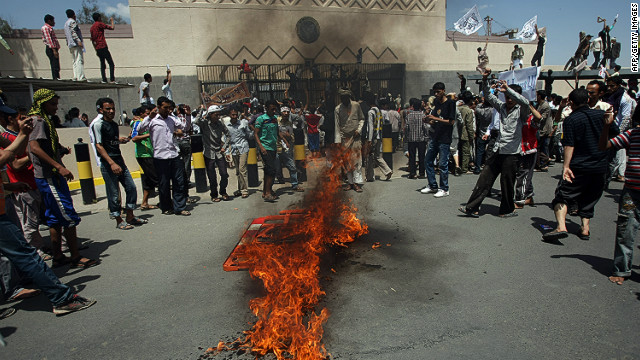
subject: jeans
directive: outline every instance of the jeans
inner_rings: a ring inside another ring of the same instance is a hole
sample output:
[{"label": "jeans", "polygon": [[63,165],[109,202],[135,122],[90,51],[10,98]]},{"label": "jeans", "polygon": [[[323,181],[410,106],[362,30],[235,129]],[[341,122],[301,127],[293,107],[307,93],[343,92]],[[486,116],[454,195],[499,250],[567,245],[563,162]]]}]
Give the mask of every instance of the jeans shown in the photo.
[{"label": "jeans", "polygon": [[[227,165],[225,157],[216,158],[212,159],[205,156],[205,166],[207,175],[209,179],[210,193],[211,198],[218,198],[219,193],[223,195],[227,195],[226,189],[228,184],[228,180],[229,176],[227,170]],[[216,172],[215,167],[217,167],[220,174],[220,191],[218,194],[218,184]]]},{"label": "jeans", "polygon": [[109,65],[110,71],[110,81],[115,81],[114,71],[115,67],[112,57],[107,46],[106,48],[97,49],[96,52],[99,58],[100,62],[100,68],[102,79],[102,81],[107,82],[106,73],[106,63],[110,64]]},{"label": "jeans", "polygon": [[279,173],[278,176],[282,178],[282,167],[286,167],[288,169],[290,177],[290,182],[292,187],[295,188],[299,185],[298,184],[297,170],[293,156],[293,151],[291,148],[287,151],[278,152],[276,156],[276,167]]},{"label": "jeans", "polygon": [[4,215],[0,215],[0,250],[12,263],[23,277],[33,282],[47,297],[54,306],[64,304],[73,294],[72,290],[67,286],[61,283],[58,278],[37,253],[36,249],[28,244],[24,238],[21,230]]},{"label": "jeans", "polygon": [[117,175],[111,170],[111,166],[104,161],[101,162],[100,169],[105,183],[109,212],[112,219],[121,216],[121,208],[119,198],[119,182],[124,187],[126,200],[125,208],[129,210],[133,210],[136,208],[137,198],[137,189],[129,171],[124,162],[123,158],[119,157],[113,157],[114,162],[122,168],[121,174]]},{"label": "jeans", "polygon": [[438,189],[438,184],[436,181],[435,174],[434,161],[439,153],[440,186],[439,188],[445,191],[449,191],[448,176],[449,171],[448,167],[450,151],[450,144],[441,143],[434,139],[429,142],[427,153],[425,159],[425,165],[429,188],[434,189]]},{"label": "jeans", "polygon": [[[186,209],[186,198],[184,190],[184,165],[181,158],[179,156],[169,159],[160,159],[154,158],[154,163],[159,179],[159,189],[160,207],[162,211],[167,211],[172,210],[175,212],[180,212]],[[170,202],[173,197],[173,203]]]},{"label": "jeans", "polygon": [[59,79],[60,77],[60,63],[59,58],[56,58],[52,49],[47,46],[45,51],[48,58],[49,58],[51,70],[52,72],[52,78],[55,79]]},{"label": "jeans", "polygon": [[625,187],[621,195],[619,203],[618,215],[616,231],[616,240],[614,254],[613,276],[627,277],[631,276],[632,263],[634,243],[634,239],[637,232],[640,227],[640,211],[637,206],[640,206],[640,191],[629,189]]},{"label": "jeans", "polygon": [[476,150],[475,169],[474,173],[480,173],[482,164],[483,164],[483,157],[484,157],[487,145],[491,139],[483,140],[481,136],[476,139]]}]

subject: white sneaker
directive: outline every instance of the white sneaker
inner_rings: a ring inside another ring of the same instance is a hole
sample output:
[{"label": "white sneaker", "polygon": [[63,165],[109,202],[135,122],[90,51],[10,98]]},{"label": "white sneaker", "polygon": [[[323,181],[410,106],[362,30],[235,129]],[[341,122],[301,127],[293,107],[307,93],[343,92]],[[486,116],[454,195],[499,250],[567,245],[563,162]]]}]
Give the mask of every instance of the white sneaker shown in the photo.
[{"label": "white sneaker", "polygon": [[439,198],[447,196],[449,196],[449,191],[445,191],[441,189],[439,189],[434,195],[434,197]]},{"label": "white sneaker", "polygon": [[424,194],[434,193],[439,190],[432,189],[428,186],[427,186],[420,191],[423,195]]}]

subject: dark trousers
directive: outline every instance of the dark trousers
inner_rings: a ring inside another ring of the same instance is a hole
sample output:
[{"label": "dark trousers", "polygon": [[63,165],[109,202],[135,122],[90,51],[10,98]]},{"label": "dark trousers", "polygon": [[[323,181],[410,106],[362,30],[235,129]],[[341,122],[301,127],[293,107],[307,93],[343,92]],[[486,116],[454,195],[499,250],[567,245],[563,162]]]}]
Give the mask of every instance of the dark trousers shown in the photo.
[{"label": "dark trousers", "polygon": [[175,212],[179,212],[185,210],[186,206],[186,198],[183,187],[184,185],[184,166],[180,157],[179,156],[171,159],[154,159],[154,163],[156,171],[159,177],[159,189],[160,207],[162,211],[167,211],[172,210]]},{"label": "dark trousers", "polygon": [[467,209],[473,212],[478,211],[485,197],[489,194],[496,179],[500,174],[501,194],[501,201],[499,213],[500,215],[512,213],[515,209],[514,202],[514,186],[518,167],[519,155],[513,154],[504,155],[497,153],[487,158],[485,166],[480,175],[469,199],[466,205]]},{"label": "dark trousers", "polygon": [[392,132],[392,146],[393,148],[392,150],[395,154],[395,152],[398,148],[399,140],[399,132]]},{"label": "dark trousers", "polygon": [[190,140],[180,140],[178,144],[179,152],[179,156],[184,165],[184,187],[183,187],[185,195],[188,199],[189,195],[189,191],[191,175],[192,170],[191,169],[191,157],[192,153]]},{"label": "dark trousers", "polygon": [[[227,170],[227,165],[226,161],[224,157],[217,159],[212,159],[205,156],[205,162],[206,172],[209,179],[210,189],[210,196],[213,198],[217,198],[219,194],[223,195],[227,195],[226,189],[228,184],[228,180],[229,176]],[[217,167],[220,174],[220,182],[219,184],[220,188],[218,193],[218,184],[216,172],[215,167]]]},{"label": "dark trousers", "polygon": [[529,198],[534,196],[534,190],[532,182],[532,178],[536,161],[537,153],[522,155],[520,158],[518,170],[516,177],[515,196],[515,201],[523,201]]},{"label": "dark trousers", "polygon": [[[543,55],[542,51],[536,51],[531,61],[531,66],[539,66],[537,67],[541,66],[541,60]],[[537,62],[537,65],[536,64]]]},{"label": "dark trousers", "polygon": [[483,140],[481,136],[476,139],[476,149],[475,168],[474,172],[476,173],[480,173],[483,162],[483,160],[487,146],[491,139]]},{"label": "dark trousers", "polygon": [[[416,167],[418,168],[418,172],[419,176],[425,176],[425,162],[426,146],[426,142],[408,142],[409,162],[409,176],[416,176]],[[416,166],[416,152],[418,159],[418,166]]]},{"label": "dark trousers", "polygon": [[110,71],[110,81],[115,81],[114,70],[115,72],[115,66],[111,55],[107,47],[99,49],[95,50],[100,61],[100,66],[102,81],[107,82],[106,73],[106,63],[110,64],[109,65]]},{"label": "dark trousers", "polygon": [[594,214],[594,209],[603,192],[605,183],[605,173],[586,173],[573,169],[574,178],[571,183],[562,179],[559,182],[555,192],[555,197],[552,202],[553,207],[560,203],[570,205],[577,203],[578,209],[578,215],[582,218],[592,218]]},{"label": "dark trousers", "polygon": [[549,160],[549,146],[550,140],[549,136],[545,135],[539,137],[538,144],[538,152],[537,163],[536,168],[542,168],[548,166]]},{"label": "dark trousers", "polygon": [[59,79],[60,77],[60,65],[59,58],[55,57],[52,49],[47,46],[46,49],[46,54],[49,59],[52,73],[52,78],[55,79]]},{"label": "dark trousers", "polygon": [[590,66],[593,68],[597,68],[599,64],[601,52],[599,51],[595,51],[593,52],[594,58],[594,63]]}]

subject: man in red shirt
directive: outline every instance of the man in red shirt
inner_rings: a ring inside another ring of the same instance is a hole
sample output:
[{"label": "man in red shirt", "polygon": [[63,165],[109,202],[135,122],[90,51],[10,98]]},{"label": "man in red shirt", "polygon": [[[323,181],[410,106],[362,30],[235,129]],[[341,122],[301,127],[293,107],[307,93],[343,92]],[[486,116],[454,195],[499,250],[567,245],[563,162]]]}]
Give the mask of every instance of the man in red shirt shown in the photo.
[{"label": "man in red shirt", "polygon": [[94,13],[92,16],[94,23],[90,28],[91,40],[93,45],[100,60],[100,66],[102,81],[106,83],[107,82],[106,73],[106,66],[105,61],[108,62],[110,70],[110,83],[115,83],[114,70],[115,66],[107,45],[104,33],[105,29],[114,30],[114,20],[112,16],[110,19],[110,25],[108,25],[103,22],[99,13]]}]

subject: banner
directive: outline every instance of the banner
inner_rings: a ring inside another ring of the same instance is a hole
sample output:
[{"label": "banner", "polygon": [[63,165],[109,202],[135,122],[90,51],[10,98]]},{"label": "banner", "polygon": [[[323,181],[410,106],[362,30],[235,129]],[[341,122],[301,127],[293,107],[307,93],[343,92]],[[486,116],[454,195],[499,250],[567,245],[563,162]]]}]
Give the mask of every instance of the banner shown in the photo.
[{"label": "banner", "polygon": [[525,23],[520,31],[517,33],[516,38],[521,39],[524,43],[533,41],[537,39],[537,34],[535,28],[537,21],[537,15]]},{"label": "banner", "polygon": [[465,35],[470,35],[476,32],[483,27],[483,22],[481,17],[475,4],[469,11],[454,24],[454,28],[459,32]]},{"label": "banner", "polygon": [[223,105],[231,103],[235,101],[241,100],[245,98],[250,98],[251,96],[250,92],[245,82],[244,81],[234,86],[225,88],[224,88],[211,95],[204,93],[201,94],[203,103],[207,107],[214,105]]},{"label": "banner", "polygon": [[[536,85],[540,69],[539,67],[528,67],[526,68],[502,72],[498,74],[498,80],[505,80],[509,85],[514,84],[520,85],[522,88],[522,95],[530,101],[536,101]],[[505,100],[503,94],[501,93],[501,100]]]}]

